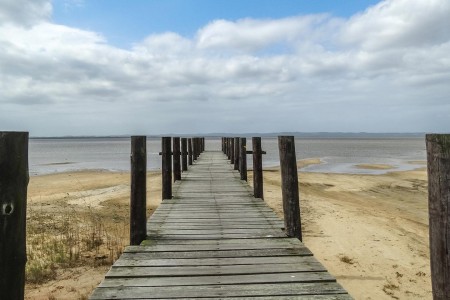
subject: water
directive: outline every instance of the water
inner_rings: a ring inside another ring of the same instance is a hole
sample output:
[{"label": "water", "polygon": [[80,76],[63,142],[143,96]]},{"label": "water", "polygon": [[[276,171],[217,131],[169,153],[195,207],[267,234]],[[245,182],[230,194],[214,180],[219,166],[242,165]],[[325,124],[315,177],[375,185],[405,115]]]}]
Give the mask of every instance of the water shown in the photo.
[{"label": "water", "polygon": [[[397,170],[409,170],[423,166],[409,163],[412,161],[425,160],[426,156],[424,139],[420,138],[372,139],[308,139],[296,138],[296,145],[297,159],[320,158],[322,163],[318,165],[312,165],[302,169],[302,171],[313,172],[321,172],[367,174],[381,174],[387,172],[386,170],[375,170],[359,169],[354,166],[358,164],[390,164]],[[81,138],[79,139],[31,139],[29,149],[30,175],[37,175],[70,171],[91,170],[130,171],[130,138]],[[159,138],[147,138],[147,170],[161,170],[161,159],[159,154],[161,147]],[[267,167],[279,165],[278,146],[276,138],[262,138],[262,149],[268,153],[263,158],[263,165]],[[211,138],[206,140],[206,150],[221,150],[221,140]],[[252,149],[251,138],[247,138],[247,149]],[[248,167],[252,166],[251,155],[248,155]]]}]

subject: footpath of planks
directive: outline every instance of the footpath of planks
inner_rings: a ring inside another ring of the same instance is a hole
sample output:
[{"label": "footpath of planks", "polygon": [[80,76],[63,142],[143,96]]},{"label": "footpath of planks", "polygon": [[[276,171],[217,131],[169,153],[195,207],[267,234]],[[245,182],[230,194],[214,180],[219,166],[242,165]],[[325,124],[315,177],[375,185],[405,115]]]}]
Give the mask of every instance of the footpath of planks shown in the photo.
[{"label": "footpath of planks", "polygon": [[240,180],[239,175],[221,152],[204,152],[182,180],[176,182],[172,199],[164,201],[149,219],[147,225],[147,238],[138,246],[129,246],[106,275],[105,279],[93,293],[89,299],[193,299],[198,298],[259,299],[352,299],[347,293],[315,258],[312,254],[298,239],[286,237],[283,230],[284,224],[261,199],[253,197],[252,192],[246,182]]}]

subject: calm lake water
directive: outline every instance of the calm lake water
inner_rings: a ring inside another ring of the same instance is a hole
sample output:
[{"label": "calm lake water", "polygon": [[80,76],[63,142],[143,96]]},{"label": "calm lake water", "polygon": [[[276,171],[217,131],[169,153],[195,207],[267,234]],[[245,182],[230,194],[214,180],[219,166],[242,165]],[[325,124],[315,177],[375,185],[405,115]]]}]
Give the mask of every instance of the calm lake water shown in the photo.
[{"label": "calm lake water", "polygon": [[[297,159],[320,158],[322,163],[318,165],[313,165],[302,169],[302,171],[315,172],[349,173],[362,174],[378,174],[385,173],[385,170],[369,170],[355,168],[356,164],[390,164],[397,170],[409,170],[424,166],[419,164],[412,164],[411,161],[422,161],[426,160],[425,143],[423,138],[352,139],[348,138],[329,139],[296,138],[296,145]],[[130,171],[130,138],[81,138],[79,139],[31,139],[29,147],[30,175],[35,175],[82,170]],[[262,138],[262,149],[268,153],[263,158],[264,166],[279,166],[278,146],[276,138]],[[162,167],[159,152],[161,147],[159,138],[147,138],[148,170],[158,170]],[[216,138],[206,138],[206,150],[221,150],[221,140]],[[252,149],[251,138],[247,138],[247,149]],[[248,166],[252,165],[251,155],[248,155]]]}]

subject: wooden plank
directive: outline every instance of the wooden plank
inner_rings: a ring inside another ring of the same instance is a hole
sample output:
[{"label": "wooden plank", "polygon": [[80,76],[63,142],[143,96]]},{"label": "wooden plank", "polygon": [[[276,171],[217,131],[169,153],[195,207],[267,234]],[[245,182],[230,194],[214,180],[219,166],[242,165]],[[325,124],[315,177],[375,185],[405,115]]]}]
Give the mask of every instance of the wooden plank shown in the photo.
[{"label": "wooden plank", "polygon": [[132,277],[120,278],[108,277],[108,280],[102,283],[99,287],[130,286],[128,287],[139,286],[153,287],[160,286],[178,286],[213,285],[244,284],[253,284],[257,283],[264,284],[268,283],[272,284],[277,283],[283,283],[330,282],[336,282],[335,278],[326,272],[293,272],[289,273],[267,274],[234,275],[230,276],[224,275],[198,276],[184,276],[173,278],[175,277],[150,277],[152,278]]},{"label": "wooden plank", "polygon": [[281,237],[284,235],[280,233],[280,234],[255,235],[249,234],[193,234],[188,236],[184,235],[158,235],[156,234],[148,235],[149,240],[150,239],[158,239],[162,240],[171,239],[175,240],[196,239],[214,239],[221,238],[225,239],[230,238],[234,238],[249,239],[265,237]]},{"label": "wooden plank", "polygon": [[[212,266],[235,265],[250,265],[273,264],[301,264],[305,262],[316,262],[314,258],[310,256],[305,256],[301,257],[293,256],[269,257],[246,257],[220,258],[206,258],[200,259],[196,258],[186,259],[147,259],[148,253],[124,253],[118,261],[114,265],[115,267],[134,266],[148,266],[146,267],[157,266],[161,267],[166,266]],[[326,270],[322,267],[321,272]]]},{"label": "wooden plank", "polygon": [[221,230],[225,229],[229,230],[234,229],[242,230],[243,229],[256,229],[268,231],[271,230],[280,229],[271,225],[263,224],[252,224],[248,225],[232,224],[192,224],[186,223],[183,225],[179,223],[159,223],[155,224],[153,223],[148,227],[150,231],[151,230],[169,229],[172,230],[196,230],[201,229],[199,230],[214,229]]},{"label": "wooden plank", "polygon": [[282,237],[284,236],[282,232],[278,230],[268,230],[252,229],[248,228],[244,229],[201,229],[187,229],[183,228],[177,229],[168,229],[161,227],[160,229],[154,228],[147,230],[147,234],[150,235],[156,234],[161,235],[190,235],[195,234],[193,235],[206,234],[237,234],[260,235],[279,235]]},{"label": "wooden plank", "polygon": [[[282,247],[305,248],[304,244],[297,239],[291,238],[260,238],[258,239],[253,239],[246,242],[247,245],[254,245],[258,246],[265,245],[278,245]],[[195,240],[177,241],[169,242],[171,241],[164,241],[164,244],[185,245],[242,245],[243,243],[241,239],[216,239],[218,240],[213,240],[199,241]],[[161,241],[155,240],[143,240],[142,246],[148,245],[147,246],[157,245],[161,243]],[[124,249],[133,248],[138,249],[142,247],[129,246]],[[143,246],[142,249],[146,249]]]},{"label": "wooden plank", "polygon": [[[299,295],[289,296],[282,296],[278,295],[276,296],[263,296],[241,297],[226,297],[227,300],[299,300]],[[301,297],[300,299],[319,300],[349,300],[354,298],[346,294],[329,294],[327,295],[306,295]],[[206,300],[217,299],[217,298],[202,297],[201,300]],[[197,300],[200,298],[182,298],[185,300],[191,300],[195,299]],[[162,300],[166,300],[171,298],[162,298]]]},{"label": "wooden plank", "polygon": [[162,267],[154,266],[148,267],[134,266],[132,267],[124,266],[116,267],[114,265],[105,277],[149,277],[166,276],[170,277],[175,276],[199,276],[222,275],[256,274],[271,274],[280,273],[325,271],[322,265],[316,261],[304,262],[300,264],[271,264],[249,265],[231,265],[209,266],[180,266]]},{"label": "wooden plank", "polygon": [[220,258],[243,257],[266,257],[289,256],[298,256],[311,255],[311,252],[307,248],[301,249],[286,249],[272,248],[251,250],[247,249],[237,250],[216,250],[218,249],[207,251],[182,251],[174,252],[159,251],[161,252],[154,251],[150,248],[146,249],[133,249],[128,246],[126,252],[131,253],[140,253],[147,252],[150,258],[156,258],[164,259],[173,258]]},{"label": "wooden plank", "polygon": [[107,288],[97,288],[90,299],[149,299],[174,298],[199,297],[222,297],[257,296],[302,295],[308,296],[313,295],[320,295],[346,293],[339,284],[330,282],[320,283],[287,283],[265,284],[249,284],[227,285],[182,286],[166,287],[129,287]]}]

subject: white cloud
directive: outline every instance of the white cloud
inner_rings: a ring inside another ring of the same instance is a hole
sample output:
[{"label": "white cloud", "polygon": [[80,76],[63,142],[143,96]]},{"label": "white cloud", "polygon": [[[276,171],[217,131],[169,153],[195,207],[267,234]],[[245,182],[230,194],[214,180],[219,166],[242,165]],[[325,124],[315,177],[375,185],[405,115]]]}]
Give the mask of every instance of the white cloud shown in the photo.
[{"label": "white cloud", "polygon": [[364,12],[353,17],[344,25],[341,35],[342,42],[352,46],[356,46],[368,50],[382,50],[388,48],[393,48],[418,47],[437,44],[450,40],[450,2],[443,0],[429,0],[425,1],[415,0],[386,0],[368,9]]},{"label": "white cloud", "polygon": [[55,24],[47,21],[51,9],[45,1],[20,1],[35,8],[31,23],[21,22],[24,15],[14,14],[14,1],[0,4],[0,16],[9,15],[0,22],[0,129],[17,130],[26,127],[35,135],[58,134],[123,134],[139,128],[149,133],[211,131],[275,131],[279,130],[306,131],[411,131],[444,130],[450,126],[448,101],[450,76],[450,37],[449,26],[450,5],[447,0],[418,1],[388,0],[346,20],[323,14],[264,20],[246,19],[236,21],[216,20],[199,29],[195,37],[187,38],[172,32],[150,35],[127,51],[108,44],[105,38],[97,33]]},{"label": "white cloud", "polygon": [[49,19],[52,11],[52,7],[49,0],[2,0],[0,3],[0,24],[12,24],[22,26],[31,26],[42,21]]},{"label": "white cloud", "polygon": [[315,27],[319,27],[329,20],[328,15],[310,15],[312,16],[293,17],[281,19],[270,20],[241,19],[235,22],[224,20],[218,20],[214,21],[198,31],[197,38],[197,46],[201,49],[212,49],[218,51],[230,50],[244,52],[251,52],[263,50],[267,47],[270,47],[279,43],[291,46],[306,39],[312,40],[320,38],[320,31],[315,30]]}]

